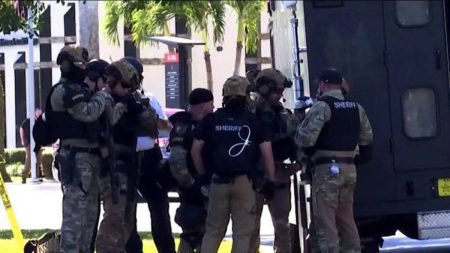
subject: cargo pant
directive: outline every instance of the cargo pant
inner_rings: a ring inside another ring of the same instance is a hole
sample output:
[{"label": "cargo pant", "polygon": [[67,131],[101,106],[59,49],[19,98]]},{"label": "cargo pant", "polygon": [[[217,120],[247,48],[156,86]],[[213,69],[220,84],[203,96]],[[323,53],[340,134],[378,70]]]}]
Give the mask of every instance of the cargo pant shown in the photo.
[{"label": "cargo pant", "polygon": [[109,173],[103,177],[100,177],[100,193],[103,204],[104,213],[98,230],[96,242],[96,253],[126,253],[126,245],[135,225],[135,216],[136,200],[134,197],[130,199],[129,191],[134,191],[133,197],[135,195],[136,187],[129,187],[128,180],[128,174],[120,172],[115,174],[117,181],[117,190],[118,203],[113,203],[110,174]]},{"label": "cargo pant", "polygon": [[338,175],[331,175],[330,170],[331,164],[317,165],[313,171],[312,186],[313,220],[315,238],[313,238],[313,249],[323,253],[337,253],[341,252],[350,253],[357,253],[361,252],[360,239],[353,215],[353,197],[356,184],[356,167],[352,164],[338,164],[340,171]]},{"label": "cargo pant", "polygon": [[74,153],[62,147],[59,154],[63,193],[63,217],[61,229],[61,253],[86,253],[90,252],[90,245],[98,213],[98,203],[99,199],[98,178],[99,169],[101,165],[101,160],[99,154],[85,153]]},{"label": "cargo pant", "polygon": [[[271,199],[266,201],[270,212],[275,234],[274,243],[274,252],[278,253],[291,252],[291,245],[289,215],[291,208],[291,192],[290,188],[291,176],[295,174],[300,168],[299,166],[288,166],[281,162],[276,162],[275,178],[276,187],[273,195]],[[256,206],[254,214],[255,220],[255,228],[252,234],[249,253],[257,253],[260,245],[260,225],[264,202],[264,197],[260,194],[256,193]]]},{"label": "cargo pant", "polygon": [[215,183],[216,174],[210,187],[208,211],[206,222],[206,232],[203,238],[201,252],[210,253],[218,252],[219,247],[225,235],[228,224],[231,216],[232,224],[232,237],[233,243],[231,253],[241,253],[248,252],[251,234],[254,228],[254,221],[252,211],[255,206],[255,195],[248,176],[244,175],[237,176],[232,179],[230,183]]}]

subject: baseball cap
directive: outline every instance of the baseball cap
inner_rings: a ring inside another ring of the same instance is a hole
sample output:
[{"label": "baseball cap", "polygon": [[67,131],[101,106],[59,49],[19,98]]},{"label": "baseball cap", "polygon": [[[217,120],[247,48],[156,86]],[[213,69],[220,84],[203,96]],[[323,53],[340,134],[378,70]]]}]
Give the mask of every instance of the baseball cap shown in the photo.
[{"label": "baseball cap", "polygon": [[190,105],[196,105],[201,104],[212,101],[213,99],[213,95],[211,91],[203,88],[197,88],[193,90],[192,90],[189,96],[188,100]]},{"label": "baseball cap", "polygon": [[318,80],[319,82],[323,82],[326,84],[342,84],[342,77],[343,79],[341,72],[334,68],[326,68],[328,69],[324,69],[320,74]]}]

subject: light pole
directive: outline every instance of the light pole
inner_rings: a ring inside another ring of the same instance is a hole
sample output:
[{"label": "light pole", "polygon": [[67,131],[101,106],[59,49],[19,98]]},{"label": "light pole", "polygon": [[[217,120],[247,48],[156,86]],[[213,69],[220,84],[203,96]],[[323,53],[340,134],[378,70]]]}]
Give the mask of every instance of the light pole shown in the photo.
[{"label": "light pole", "polygon": [[28,60],[27,89],[26,95],[27,103],[27,114],[30,121],[30,141],[30,152],[31,178],[31,182],[40,182],[37,178],[36,161],[36,155],[33,151],[35,144],[32,132],[34,124],[35,118],[34,114],[35,110],[35,106],[34,75],[34,49],[33,40],[34,32],[32,12],[31,8],[28,8],[27,13],[27,21],[29,34],[28,39]]}]

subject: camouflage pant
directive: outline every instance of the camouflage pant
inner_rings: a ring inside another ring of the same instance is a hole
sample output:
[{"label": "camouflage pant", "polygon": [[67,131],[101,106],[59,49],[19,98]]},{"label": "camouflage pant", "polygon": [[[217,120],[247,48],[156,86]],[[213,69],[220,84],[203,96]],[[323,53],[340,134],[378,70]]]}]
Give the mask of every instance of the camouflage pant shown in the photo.
[{"label": "camouflage pant", "polygon": [[[290,188],[288,185],[287,187],[281,188],[275,190],[273,198],[267,201],[267,203],[271,216],[274,228],[275,237],[274,242],[274,253],[290,253],[291,251],[289,220],[289,213],[291,209],[291,195]],[[264,204],[264,196],[255,192],[256,196],[256,207],[254,211],[255,227],[250,240],[250,248],[249,253],[258,253],[260,242],[260,230],[261,216]]]},{"label": "camouflage pant", "polygon": [[225,235],[228,223],[231,215],[232,225],[232,234],[233,244],[231,252],[234,253],[248,252],[250,236],[254,228],[254,223],[252,213],[255,203],[255,198],[251,183],[246,175],[235,177],[231,183],[226,183],[222,184],[216,183],[212,183],[210,189],[208,211],[206,223],[206,232],[203,238],[201,252],[209,253],[218,252],[219,247]]},{"label": "camouflage pant", "polygon": [[111,189],[111,182],[109,174],[106,176],[100,178],[100,191],[104,212],[97,235],[96,244],[96,253],[126,253],[126,244],[135,225],[135,211],[136,205],[135,200],[130,200],[128,194],[128,190],[136,191],[136,189],[129,189],[128,184],[127,175],[124,173],[118,173],[116,174],[118,181],[118,203],[113,203]]},{"label": "camouflage pant", "polygon": [[[63,217],[61,229],[61,253],[84,253],[90,252],[90,247],[91,237],[95,226],[98,213],[97,204],[98,206],[98,174],[101,163],[100,156],[87,153],[76,153],[73,158],[73,167],[65,168],[68,164],[60,163],[61,173],[72,173],[72,181],[63,181]],[[70,151],[63,148],[59,152],[60,157],[70,157]]]},{"label": "camouflage pant", "polygon": [[315,168],[312,183],[313,220],[315,237],[313,240],[314,249],[322,253],[337,253],[341,252],[350,253],[357,253],[361,252],[360,241],[358,231],[353,216],[353,196],[356,183],[356,169],[354,165],[340,164],[340,173],[332,176],[329,170],[331,165],[320,165]]}]

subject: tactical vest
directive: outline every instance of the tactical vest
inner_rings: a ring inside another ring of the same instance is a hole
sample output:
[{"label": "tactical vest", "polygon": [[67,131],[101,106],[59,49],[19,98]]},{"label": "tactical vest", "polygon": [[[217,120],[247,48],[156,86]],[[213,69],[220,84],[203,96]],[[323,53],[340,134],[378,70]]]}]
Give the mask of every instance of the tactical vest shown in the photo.
[{"label": "tactical vest", "polygon": [[321,101],[327,103],[331,111],[331,117],[329,121],[324,124],[320,135],[316,143],[316,149],[320,150],[341,151],[354,151],[358,142],[360,127],[359,111],[357,103],[346,99],[342,100],[329,96],[326,96],[319,99]]},{"label": "tactical vest", "polygon": [[191,113],[187,112],[177,112],[169,118],[169,120],[173,126],[173,127],[170,133],[169,141],[169,145],[172,146],[177,145],[181,145],[187,152],[186,159],[189,172],[193,175],[197,174],[190,152],[192,146],[193,140],[193,135],[192,130],[196,123],[193,119]]},{"label": "tactical vest", "polygon": [[260,156],[259,149],[255,133],[255,119],[253,115],[247,112],[243,112],[233,115],[225,109],[220,109],[213,114],[212,134],[209,141],[211,158],[213,165],[214,173],[223,176],[234,176],[248,174],[254,169]]},{"label": "tactical vest", "polygon": [[114,143],[130,148],[131,150],[135,150],[136,145],[137,141],[137,134],[139,123],[138,119],[138,115],[128,112],[122,115],[119,120],[113,127],[113,135]]},{"label": "tactical vest", "polygon": [[289,130],[289,125],[292,115],[288,110],[281,106],[271,106],[266,108],[259,108],[256,110],[256,114],[264,123],[268,125],[271,132],[271,139],[273,155],[275,161],[279,161],[281,162],[289,158],[294,158],[296,154],[297,148],[292,135],[288,132]]},{"label": "tactical vest", "polygon": [[[86,139],[90,142],[97,142],[99,137],[100,125],[98,121],[90,122],[85,122],[79,121],[75,119],[70,115],[68,111],[52,111],[52,121],[55,124],[53,129],[57,131],[58,138],[62,140],[67,139]],[[89,102],[93,95],[93,93],[86,84],[82,83],[62,83],[62,85],[78,85],[81,87],[77,87],[84,93],[85,102]]]}]

